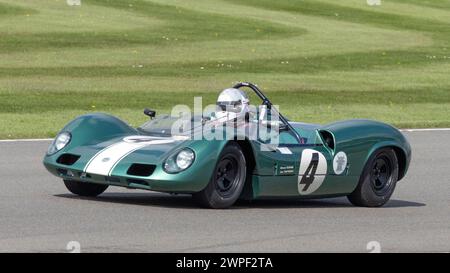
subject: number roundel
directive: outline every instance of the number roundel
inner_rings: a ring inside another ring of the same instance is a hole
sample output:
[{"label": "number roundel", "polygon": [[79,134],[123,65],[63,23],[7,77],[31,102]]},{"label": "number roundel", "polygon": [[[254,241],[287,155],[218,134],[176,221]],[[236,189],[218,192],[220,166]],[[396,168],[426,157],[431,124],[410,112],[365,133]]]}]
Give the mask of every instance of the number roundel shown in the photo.
[{"label": "number roundel", "polygon": [[324,180],[326,175],[327,169],[327,163],[326,159],[324,155],[318,151],[310,149],[306,149],[302,152],[299,170],[298,183],[298,191],[300,195],[307,195],[312,193],[320,187]]}]

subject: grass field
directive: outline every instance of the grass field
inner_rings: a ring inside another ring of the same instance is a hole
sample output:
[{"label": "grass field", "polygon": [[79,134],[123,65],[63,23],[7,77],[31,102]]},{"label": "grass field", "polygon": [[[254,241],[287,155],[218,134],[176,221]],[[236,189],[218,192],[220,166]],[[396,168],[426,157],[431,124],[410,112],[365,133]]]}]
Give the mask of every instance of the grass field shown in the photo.
[{"label": "grass field", "polygon": [[450,0],[382,0],[382,6],[368,6],[365,0],[219,0],[83,0],[80,7],[67,6],[66,0],[0,0],[0,139],[13,138],[52,137],[66,123],[76,116],[89,112],[106,112],[117,115],[135,126],[146,121],[141,109],[148,107],[168,113],[173,105],[180,104],[193,105],[193,96],[202,96],[205,103],[214,103],[219,91],[238,81],[250,81],[258,84],[290,119],[318,123],[351,118],[369,118],[388,122],[400,127],[437,127],[450,126]]}]

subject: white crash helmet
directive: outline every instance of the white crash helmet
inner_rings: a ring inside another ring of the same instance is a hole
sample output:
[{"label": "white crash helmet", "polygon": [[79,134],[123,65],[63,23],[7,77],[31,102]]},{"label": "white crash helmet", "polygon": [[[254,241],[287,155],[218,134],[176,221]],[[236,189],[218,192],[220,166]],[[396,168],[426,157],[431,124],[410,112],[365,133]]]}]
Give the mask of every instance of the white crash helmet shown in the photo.
[{"label": "white crash helmet", "polygon": [[236,120],[244,120],[248,114],[249,108],[249,99],[247,95],[244,91],[234,88],[229,88],[222,91],[219,96],[216,104],[217,108],[215,115],[215,119],[220,119],[221,121]]}]

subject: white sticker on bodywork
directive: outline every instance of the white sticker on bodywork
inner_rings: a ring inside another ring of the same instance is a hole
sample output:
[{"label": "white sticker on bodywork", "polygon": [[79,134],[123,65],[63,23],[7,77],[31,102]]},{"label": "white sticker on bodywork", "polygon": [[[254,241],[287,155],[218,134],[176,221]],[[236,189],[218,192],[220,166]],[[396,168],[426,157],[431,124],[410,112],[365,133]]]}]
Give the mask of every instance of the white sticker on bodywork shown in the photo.
[{"label": "white sticker on bodywork", "polygon": [[335,173],[335,174],[339,175],[343,173],[345,171],[347,164],[347,156],[345,152],[341,151],[335,155],[335,156],[333,160],[333,169]]},{"label": "white sticker on bodywork", "polygon": [[291,150],[289,148],[285,147],[277,147],[277,150],[282,154],[292,154]]},{"label": "white sticker on bodywork", "polygon": [[325,156],[321,152],[314,150],[310,149],[306,149],[302,152],[300,165],[299,169],[298,184],[298,191],[300,195],[307,195],[312,193],[318,189],[322,184],[325,178],[327,170],[327,162]]},{"label": "white sticker on bodywork", "polygon": [[150,145],[165,144],[174,142],[176,140],[170,139],[158,139],[139,136],[125,138],[121,141],[107,147],[102,150],[95,155],[87,164],[84,170],[85,173],[95,174],[109,176],[112,172],[115,166],[124,158],[133,152],[146,146]]}]

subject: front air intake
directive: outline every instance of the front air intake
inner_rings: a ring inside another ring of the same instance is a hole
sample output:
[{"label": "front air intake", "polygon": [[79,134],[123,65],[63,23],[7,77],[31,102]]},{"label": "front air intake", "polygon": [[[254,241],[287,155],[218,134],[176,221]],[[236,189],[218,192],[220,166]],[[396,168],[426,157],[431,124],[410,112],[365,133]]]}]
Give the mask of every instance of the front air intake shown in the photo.
[{"label": "front air intake", "polygon": [[145,164],[132,164],[129,168],[127,172],[128,175],[138,176],[147,177],[151,175],[155,169],[156,167],[155,165]]},{"label": "front air intake", "polygon": [[67,153],[62,155],[55,161],[58,163],[64,165],[70,166],[74,164],[80,157],[81,156],[77,155]]}]

